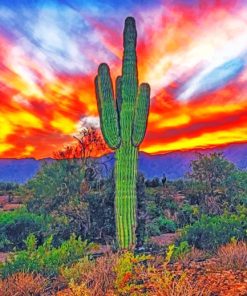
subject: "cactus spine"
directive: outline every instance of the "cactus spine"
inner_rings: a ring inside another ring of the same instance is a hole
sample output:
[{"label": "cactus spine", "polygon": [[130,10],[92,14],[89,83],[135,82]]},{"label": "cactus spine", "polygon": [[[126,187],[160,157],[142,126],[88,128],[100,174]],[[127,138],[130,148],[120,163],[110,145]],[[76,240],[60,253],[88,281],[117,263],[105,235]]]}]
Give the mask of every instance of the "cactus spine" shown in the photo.
[{"label": "cactus spine", "polygon": [[125,20],[124,35],[124,48],[122,70],[122,75],[116,78],[116,101],[114,98],[113,87],[109,68],[107,64],[101,64],[98,69],[98,74],[95,79],[96,96],[97,100],[102,132],[105,139],[110,148],[116,149],[115,158],[115,193],[115,209],[117,236],[118,244],[120,248],[134,248],[136,241],[136,193],[137,171],[138,149],[145,135],[150,102],[150,86],[145,83],[138,86],[137,59],[136,54],[136,43],[137,35],[135,21],[133,17],[129,17]]}]

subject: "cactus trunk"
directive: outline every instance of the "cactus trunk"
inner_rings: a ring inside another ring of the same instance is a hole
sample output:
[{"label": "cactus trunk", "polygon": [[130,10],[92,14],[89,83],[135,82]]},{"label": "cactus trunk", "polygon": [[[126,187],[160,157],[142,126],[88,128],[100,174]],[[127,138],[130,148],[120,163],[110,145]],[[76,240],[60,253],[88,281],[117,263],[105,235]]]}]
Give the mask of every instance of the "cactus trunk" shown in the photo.
[{"label": "cactus trunk", "polygon": [[120,246],[123,248],[133,247],[135,244],[136,215],[136,199],[137,201],[136,192],[137,169],[138,149],[132,145],[126,145],[120,147],[116,152],[116,164],[115,169],[116,191],[115,208],[116,218],[117,238]]},{"label": "cactus trunk", "polygon": [[113,88],[108,65],[104,64],[99,65],[98,74],[95,79],[96,94],[100,119],[102,133],[107,143],[112,149],[116,149],[115,160],[115,176],[116,186],[115,208],[117,235],[118,244],[120,248],[134,248],[136,241],[136,203],[137,199],[136,194],[137,170],[138,150],[145,134],[149,109],[150,97],[150,89],[149,85],[145,83],[138,86],[136,47],[136,42],[137,34],[135,25],[135,21],[132,17],[128,17],[125,21],[124,36],[124,50],[122,72],[122,76],[119,76],[116,81],[116,102],[114,99]]}]

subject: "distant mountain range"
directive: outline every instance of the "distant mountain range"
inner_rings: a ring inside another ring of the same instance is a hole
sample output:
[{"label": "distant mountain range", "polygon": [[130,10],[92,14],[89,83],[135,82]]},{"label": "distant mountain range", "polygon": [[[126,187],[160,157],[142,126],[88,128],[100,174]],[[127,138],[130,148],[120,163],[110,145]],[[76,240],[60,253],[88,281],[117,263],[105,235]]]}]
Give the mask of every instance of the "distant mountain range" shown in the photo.
[{"label": "distant mountain range", "polygon": [[[161,177],[164,173],[168,179],[173,180],[181,178],[189,171],[191,160],[195,159],[198,152],[203,153],[222,152],[227,159],[232,162],[241,169],[247,169],[247,144],[232,144],[222,147],[206,149],[199,149],[187,151],[180,151],[167,153],[165,154],[153,155],[145,153],[140,153],[139,164],[139,170],[144,173],[146,178]],[[43,161],[51,161],[51,159],[47,159],[37,160],[33,158],[24,158],[22,159],[0,159],[0,182],[9,182],[24,183],[33,177],[39,170]],[[111,168],[113,165],[113,160],[108,164]]]}]

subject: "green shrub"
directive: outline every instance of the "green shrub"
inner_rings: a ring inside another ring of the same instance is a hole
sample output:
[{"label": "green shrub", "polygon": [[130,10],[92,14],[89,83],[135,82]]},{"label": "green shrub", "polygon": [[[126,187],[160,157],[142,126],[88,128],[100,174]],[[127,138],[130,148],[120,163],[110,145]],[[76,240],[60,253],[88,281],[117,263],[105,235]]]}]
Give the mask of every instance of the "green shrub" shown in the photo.
[{"label": "green shrub", "polygon": [[34,233],[40,243],[43,239],[46,231],[48,227],[48,219],[44,216],[30,213],[24,208],[9,212],[0,212],[0,251],[10,251],[14,249],[22,249],[25,245],[23,241],[26,239],[29,234]]},{"label": "green shrub", "polygon": [[154,223],[149,223],[147,226],[148,237],[149,236],[156,236],[161,234],[160,232],[159,225],[157,223],[153,222]]},{"label": "green shrub", "polygon": [[186,240],[189,244],[194,246],[199,249],[210,250],[215,250],[221,245],[228,243],[233,236],[238,240],[243,240],[247,238],[247,216],[243,214],[241,215],[232,215],[212,216],[214,217],[206,216],[202,216],[202,218],[190,226],[187,226],[184,230],[181,240]]},{"label": "green shrub", "polygon": [[1,275],[4,278],[14,273],[19,272],[30,272],[39,273],[46,276],[54,276],[58,274],[60,268],[65,266],[69,266],[76,261],[82,257],[86,256],[87,252],[92,249],[94,245],[81,240],[80,238],[76,239],[75,235],[72,235],[69,240],[63,242],[59,248],[52,247],[52,237],[48,238],[41,246],[37,247],[37,241],[34,235],[29,235],[26,241],[26,250],[19,251],[9,259],[6,263],[2,265],[0,269]]},{"label": "green shrub", "polygon": [[175,232],[177,227],[175,222],[162,216],[161,216],[152,220],[152,222],[147,225],[148,234],[152,236],[155,235],[159,235],[162,233],[164,233]]},{"label": "green shrub", "polygon": [[[50,225],[49,234],[53,236],[53,245],[59,246],[64,240],[68,240],[71,234],[74,233],[84,239],[92,240],[103,243],[110,243],[113,239],[115,235],[114,204],[114,183],[112,178],[106,178],[98,175],[101,171],[101,165],[94,160],[88,159],[86,163],[90,166],[85,173],[80,159],[62,159],[44,164],[38,174],[26,184],[22,194],[27,197],[25,199],[28,211],[38,214],[50,215],[52,218]],[[93,140],[93,136],[89,139],[89,143]],[[92,147],[97,144],[92,143]],[[86,147],[89,147],[87,142]]]},{"label": "green shrub", "polygon": [[181,258],[191,251],[191,247],[190,247],[188,242],[186,241],[181,241],[178,245],[174,247],[174,250],[172,255],[172,259],[176,261],[177,260]]},{"label": "green shrub", "polygon": [[[154,218],[160,215],[162,213],[160,213],[161,211],[159,207],[158,207],[156,202],[152,200],[150,201],[148,201],[147,204],[146,209],[148,214],[150,218]],[[149,198],[151,199],[150,195]]]},{"label": "green shrub", "polygon": [[179,209],[178,214],[178,216],[179,226],[182,227],[188,224],[191,224],[198,220],[200,216],[200,209],[198,205],[191,205],[187,203],[186,203]]}]

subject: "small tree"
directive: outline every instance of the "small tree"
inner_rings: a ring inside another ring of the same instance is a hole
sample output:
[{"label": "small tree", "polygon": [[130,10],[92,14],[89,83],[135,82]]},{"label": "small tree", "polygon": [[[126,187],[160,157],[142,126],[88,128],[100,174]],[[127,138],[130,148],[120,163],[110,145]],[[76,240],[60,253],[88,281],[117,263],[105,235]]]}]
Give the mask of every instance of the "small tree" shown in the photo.
[{"label": "small tree", "polygon": [[187,174],[188,179],[187,188],[187,193],[191,199],[192,204],[195,203],[200,205],[203,207],[204,211],[210,214],[218,214],[222,212],[226,203],[230,201],[229,188],[234,185],[232,175],[237,171],[236,167],[232,163],[228,161],[223,157],[222,153],[212,153],[208,155],[198,153],[198,159],[191,161],[191,172]]},{"label": "small tree", "polygon": [[53,153],[55,159],[66,159],[71,162],[80,163],[81,169],[84,175],[84,177],[82,181],[81,188],[83,191],[90,187],[91,187],[90,182],[96,181],[95,182],[99,189],[102,182],[102,176],[107,175],[109,168],[109,164],[113,157],[109,154],[101,158],[97,157],[109,151],[103,139],[102,135],[99,130],[94,127],[90,126],[86,127],[83,125],[77,135],[74,135],[74,139],[76,140],[76,143],[66,146],[62,149]]},{"label": "small tree", "polygon": [[215,191],[220,189],[224,190],[226,181],[234,170],[236,170],[235,165],[225,159],[222,153],[213,153],[206,155],[199,153],[197,159],[191,162],[191,171],[188,175],[190,178],[204,185],[204,190],[205,194],[214,194]]},{"label": "small tree", "polygon": [[[106,147],[99,132],[94,127],[89,127],[81,130],[79,134],[75,137],[77,141],[75,145],[68,145],[61,150],[54,153],[56,160],[44,164],[38,173],[26,186],[26,201],[28,209],[33,212],[52,215],[53,219],[52,232],[60,239],[67,239],[72,232],[85,238],[91,238],[104,239],[105,235],[110,235],[114,230],[114,219],[108,217],[114,217],[113,210],[113,202],[109,193],[106,188],[111,188],[107,179],[107,171],[103,172],[103,170],[107,170],[108,166],[107,164],[108,158],[104,156],[104,159],[93,157],[103,152]],[[109,220],[113,226],[109,227]]]}]

